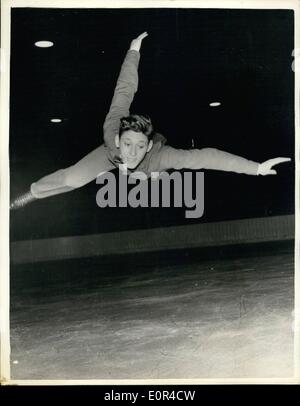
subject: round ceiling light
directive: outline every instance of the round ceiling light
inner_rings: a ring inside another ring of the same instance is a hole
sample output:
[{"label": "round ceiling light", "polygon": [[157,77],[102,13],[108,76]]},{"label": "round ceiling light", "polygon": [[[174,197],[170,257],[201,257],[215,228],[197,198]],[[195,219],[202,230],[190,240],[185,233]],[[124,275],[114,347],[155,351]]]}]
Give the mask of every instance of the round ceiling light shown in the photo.
[{"label": "round ceiling light", "polygon": [[34,45],[41,48],[48,48],[53,46],[54,44],[53,42],[49,41],[36,41]]}]

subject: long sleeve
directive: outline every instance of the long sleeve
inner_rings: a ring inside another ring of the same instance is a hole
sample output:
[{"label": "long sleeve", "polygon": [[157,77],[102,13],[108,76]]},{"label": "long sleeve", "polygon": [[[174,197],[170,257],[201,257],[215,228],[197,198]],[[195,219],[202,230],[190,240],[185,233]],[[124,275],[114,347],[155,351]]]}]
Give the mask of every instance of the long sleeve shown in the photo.
[{"label": "long sleeve", "polygon": [[160,171],[171,169],[210,169],[240,173],[251,175],[257,175],[258,167],[258,163],[227,152],[212,148],[208,148],[188,150],[176,149],[168,146],[162,147],[159,166]]},{"label": "long sleeve", "polygon": [[119,133],[120,119],[129,115],[129,110],[135,94],[138,88],[138,68],[140,56],[140,53],[134,50],[129,50],[127,53],[121,68],[114,93],[110,108],[105,120],[103,127],[104,133],[104,142],[112,156],[116,154],[117,150],[115,146],[115,135]]}]

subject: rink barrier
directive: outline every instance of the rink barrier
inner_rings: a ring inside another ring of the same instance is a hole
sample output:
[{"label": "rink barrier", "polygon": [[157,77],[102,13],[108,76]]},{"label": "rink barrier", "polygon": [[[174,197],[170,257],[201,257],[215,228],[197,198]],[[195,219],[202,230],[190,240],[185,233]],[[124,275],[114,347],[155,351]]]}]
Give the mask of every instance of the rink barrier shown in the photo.
[{"label": "rink barrier", "polygon": [[111,255],[141,253],[189,248],[221,246],[262,242],[285,241],[294,239],[295,229],[295,219],[294,215],[279,216],[247,219],[197,224],[138,230],[78,236],[73,236],[12,242],[10,246],[10,264],[36,263],[37,262]]}]

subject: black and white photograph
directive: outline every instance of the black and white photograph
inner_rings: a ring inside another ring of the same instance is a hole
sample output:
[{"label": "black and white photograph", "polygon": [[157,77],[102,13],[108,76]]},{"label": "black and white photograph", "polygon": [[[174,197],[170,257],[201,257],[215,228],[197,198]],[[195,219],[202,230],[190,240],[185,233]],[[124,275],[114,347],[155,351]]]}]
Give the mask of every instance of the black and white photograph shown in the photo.
[{"label": "black and white photograph", "polygon": [[299,48],[299,5],[298,1],[124,1],[7,1],[2,3],[1,88],[1,229],[2,332],[1,343],[1,380],[8,383],[65,381],[112,383],[132,382],[177,383],[184,382],[247,383],[299,383],[299,321],[297,213],[299,209],[297,172],[299,149]]}]

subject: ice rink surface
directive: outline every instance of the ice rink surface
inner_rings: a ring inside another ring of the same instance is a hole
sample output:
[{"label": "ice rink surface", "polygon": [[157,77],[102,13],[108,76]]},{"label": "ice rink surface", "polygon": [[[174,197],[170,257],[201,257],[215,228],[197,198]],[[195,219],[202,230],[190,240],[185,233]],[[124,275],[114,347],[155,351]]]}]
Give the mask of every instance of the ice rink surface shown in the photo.
[{"label": "ice rink surface", "polygon": [[107,259],[95,258],[12,267],[11,313],[12,379],[186,379],[209,378],[272,378],[291,377],[293,373],[293,317],[294,295],[294,259],[293,246],[283,247],[250,249],[248,253],[238,247],[229,253],[220,254],[220,248],[211,249],[209,254],[182,252],[169,254],[164,253]]}]

